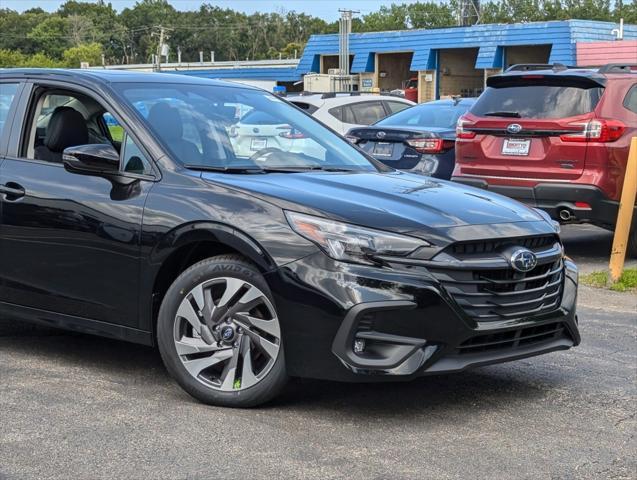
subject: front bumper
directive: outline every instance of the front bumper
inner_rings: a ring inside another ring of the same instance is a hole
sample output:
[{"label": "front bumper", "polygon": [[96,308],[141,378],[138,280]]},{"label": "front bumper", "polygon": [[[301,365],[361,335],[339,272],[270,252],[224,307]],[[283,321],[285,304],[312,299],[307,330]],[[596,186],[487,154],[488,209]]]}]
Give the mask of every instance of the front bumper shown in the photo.
[{"label": "front bumper", "polygon": [[[518,359],[569,348],[580,343],[576,312],[576,304],[578,275],[576,266],[568,260],[564,261],[561,296],[555,309],[541,314],[499,320],[480,321],[469,315],[448,292],[441,282],[424,267],[412,266],[402,269],[385,269],[335,262],[320,252],[282,267],[268,277],[275,299],[284,335],[287,366],[290,375],[348,381],[401,380],[428,374],[460,371],[474,367]],[[354,352],[355,340],[365,340],[365,349],[361,352]]]},{"label": "front bumper", "polygon": [[[532,207],[539,208],[546,211],[554,220],[565,222],[560,216],[560,212],[565,211],[569,212],[572,216],[568,223],[591,223],[605,228],[614,229],[618,211],[619,203],[608,198],[603,191],[593,185],[585,185],[574,183],[539,183],[533,187],[525,187],[490,184],[485,179],[470,177],[452,177],[453,181],[467,185],[484,189],[513,198]],[[591,207],[580,207],[576,203],[582,202],[587,204]],[[637,206],[634,213],[634,220],[637,220]]]}]

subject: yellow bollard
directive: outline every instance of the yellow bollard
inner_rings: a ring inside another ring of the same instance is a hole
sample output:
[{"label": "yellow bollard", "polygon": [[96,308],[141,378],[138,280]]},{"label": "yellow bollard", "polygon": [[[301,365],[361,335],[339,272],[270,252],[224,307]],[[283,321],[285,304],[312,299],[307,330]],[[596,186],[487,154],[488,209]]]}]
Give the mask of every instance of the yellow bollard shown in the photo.
[{"label": "yellow bollard", "polygon": [[618,281],[623,272],[629,234],[634,210],[637,191],[637,137],[633,137],[631,143],[627,161],[626,170],[615,230],[615,232],[609,265],[610,273],[610,280],[614,283]]}]

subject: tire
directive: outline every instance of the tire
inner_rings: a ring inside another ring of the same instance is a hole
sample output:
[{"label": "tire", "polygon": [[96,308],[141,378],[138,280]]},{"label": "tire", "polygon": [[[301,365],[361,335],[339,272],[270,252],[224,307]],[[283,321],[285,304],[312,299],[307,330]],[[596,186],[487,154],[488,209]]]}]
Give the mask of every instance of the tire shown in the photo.
[{"label": "tire", "polygon": [[161,304],[157,325],[157,340],[162,359],[169,373],[187,393],[206,404],[229,407],[253,407],[265,403],[280,393],[287,381],[282,335],[271,292],[266,282],[254,266],[238,255],[221,255],[198,262],[182,273],[169,288]]}]

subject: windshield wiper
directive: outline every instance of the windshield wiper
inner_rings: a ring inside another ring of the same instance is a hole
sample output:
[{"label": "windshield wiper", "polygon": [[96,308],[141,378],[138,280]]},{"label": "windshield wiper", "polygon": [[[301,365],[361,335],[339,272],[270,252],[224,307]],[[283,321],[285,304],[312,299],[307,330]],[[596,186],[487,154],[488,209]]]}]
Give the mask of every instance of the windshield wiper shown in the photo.
[{"label": "windshield wiper", "polygon": [[311,166],[289,167],[256,167],[247,166],[243,167],[239,166],[220,166],[194,165],[186,164],[185,167],[192,170],[216,172],[229,173],[301,173],[309,171],[347,172],[354,171],[353,169],[334,167]]},{"label": "windshield wiper", "polygon": [[483,114],[483,116],[493,116],[504,117],[517,118],[521,118],[521,116],[518,112],[512,111],[494,111],[492,112],[488,112]]},{"label": "windshield wiper", "polygon": [[197,165],[186,164],[185,167],[192,170],[203,171],[219,172],[230,173],[263,173],[263,169],[258,167],[243,167],[219,166]]}]

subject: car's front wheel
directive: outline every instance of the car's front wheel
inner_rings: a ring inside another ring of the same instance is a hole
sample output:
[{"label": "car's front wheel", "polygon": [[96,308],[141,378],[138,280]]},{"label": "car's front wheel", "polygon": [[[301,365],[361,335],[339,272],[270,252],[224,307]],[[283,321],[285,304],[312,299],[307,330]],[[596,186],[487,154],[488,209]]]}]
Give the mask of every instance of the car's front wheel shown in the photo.
[{"label": "car's front wheel", "polygon": [[158,343],[162,358],[169,372],[184,389],[194,397],[208,404],[233,407],[252,407],[268,401],[280,392],[287,380],[280,323],[268,285],[255,267],[238,255],[222,255],[199,262],[182,273],[167,291],[160,309],[157,328]]}]

